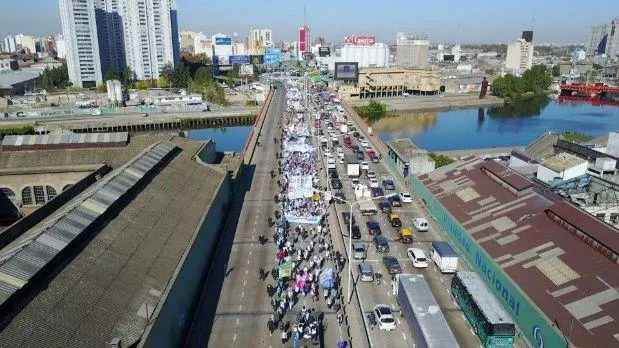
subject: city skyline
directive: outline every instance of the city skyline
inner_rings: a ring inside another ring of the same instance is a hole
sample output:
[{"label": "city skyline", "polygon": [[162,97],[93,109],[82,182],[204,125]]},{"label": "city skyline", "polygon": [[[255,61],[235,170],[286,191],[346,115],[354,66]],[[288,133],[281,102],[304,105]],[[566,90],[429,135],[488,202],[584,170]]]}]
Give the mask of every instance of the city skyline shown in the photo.
[{"label": "city skyline", "polygon": [[[619,12],[619,3],[612,1],[600,1],[595,8],[584,3],[573,1],[562,2],[560,9],[550,3],[536,3],[532,1],[501,3],[485,1],[475,1],[464,4],[456,3],[450,5],[447,13],[442,3],[400,3],[390,0],[379,3],[370,3],[359,7],[357,2],[347,1],[336,2],[318,1],[306,4],[305,24],[312,29],[313,37],[321,36],[334,43],[341,43],[345,35],[360,34],[376,36],[379,41],[390,43],[395,41],[395,32],[400,31],[427,36],[432,43],[508,43],[516,39],[522,30],[534,30],[536,43],[585,43],[589,27],[606,23]],[[256,3],[247,1],[235,3],[234,7],[220,3],[201,3],[194,0],[177,0],[179,29],[186,30],[203,31],[210,35],[220,32],[225,32],[231,35],[235,32],[239,34],[239,40],[244,39],[252,28],[272,28],[274,41],[295,41],[299,27],[304,24],[303,3],[281,3],[275,0]],[[57,0],[42,0],[35,3],[27,2],[15,2],[7,4],[4,9],[5,19],[0,24],[0,36],[21,33],[37,36],[53,35],[61,32],[60,14]],[[378,16],[390,18],[388,22],[378,20],[374,26],[367,26]],[[335,14],[340,14],[337,23],[331,22]],[[511,15],[501,17],[502,13]]]}]

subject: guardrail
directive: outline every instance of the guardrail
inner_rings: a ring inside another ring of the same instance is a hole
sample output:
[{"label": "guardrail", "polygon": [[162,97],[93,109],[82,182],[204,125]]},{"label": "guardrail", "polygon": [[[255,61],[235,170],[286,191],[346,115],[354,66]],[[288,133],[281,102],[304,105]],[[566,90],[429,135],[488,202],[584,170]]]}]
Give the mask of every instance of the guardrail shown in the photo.
[{"label": "guardrail", "polygon": [[244,160],[245,164],[249,164],[254,154],[258,138],[262,129],[269,108],[274,94],[274,90],[270,90],[265,100],[265,101],[255,119],[254,124],[248,137],[243,150],[244,154]]}]

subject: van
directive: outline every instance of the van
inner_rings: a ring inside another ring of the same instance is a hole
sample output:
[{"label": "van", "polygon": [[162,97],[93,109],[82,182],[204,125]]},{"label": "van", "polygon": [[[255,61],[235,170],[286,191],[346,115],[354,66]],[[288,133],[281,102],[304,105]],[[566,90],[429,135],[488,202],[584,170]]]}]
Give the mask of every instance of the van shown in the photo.
[{"label": "van", "polygon": [[413,220],[413,224],[415,228],[418,232],[427,232],[428,230],[428,221],[424,218],[416,218],[414,219]]},{"label": "van", "polygon": [[411,228],[407,227],[403,227],[399,229],[399,232],[401,240],[402,243],[407,244],[413,243],[413,234]]},{"label": "van", "polygon": [[412,262],[413,266],[417,268],[426,268],[428,265],[427,259],[424,253],[421,249],[415,248],[411,248],[407,249],[407,255]]},{"label": "van", "polygon": [[367,262],[362,262],[358,264],[358,270],[361,277],[361,281],[366,282],[373,282],[374,280],[374,274],[373,269],[371,264]]},{"label": "van", "polygon": [[354,259],[365,259],[366,257],[366,251],[363,243],[353,243],[352,246],[353,251],[353,255]]}]

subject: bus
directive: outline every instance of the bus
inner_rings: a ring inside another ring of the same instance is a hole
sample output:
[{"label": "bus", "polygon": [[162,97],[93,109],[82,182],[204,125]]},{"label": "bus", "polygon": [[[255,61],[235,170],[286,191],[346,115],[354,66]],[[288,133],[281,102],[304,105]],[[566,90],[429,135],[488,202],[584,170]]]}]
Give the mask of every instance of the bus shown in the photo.
[{"label": "bus", "polygon": [[401,314],[406,318],[414,340],[417,347],[440,348],[458,348],[459,345],[444,316],[424,276],[420,274],[397,274],[394,285],[396,293],[396,298],[401,310]]},{"label": "bus", "polygon": [[487,288],[480,277],[475,272],[467,271],[458,271],[452,279],[451,286],[451,292],[485,347],[514,347],[515,325],[512,319],[500,304],[496,298]]}]

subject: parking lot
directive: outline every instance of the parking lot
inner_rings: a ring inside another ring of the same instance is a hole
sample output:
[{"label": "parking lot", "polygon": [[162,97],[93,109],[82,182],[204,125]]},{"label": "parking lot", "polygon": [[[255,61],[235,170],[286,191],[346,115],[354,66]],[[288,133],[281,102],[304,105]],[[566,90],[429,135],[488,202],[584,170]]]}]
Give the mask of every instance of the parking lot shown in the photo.
[{"label": "parking lot", "polygon": [[[405,318],[399,316],[399,308],[394,295],[392,279],[383,263],[383,256],[394,256],[398,261],[403,273],[424,274],[441,309],[460,345],[464,347],[478,347],[480,343],[460,309],[453,300],[449,290],[452,275],[441,274],[429,258],[430,245],[432,241],[440,240],[435,223],[429,219],[429,232],[417,232],[413,226],[413,218],[428,218],[414,199],[412,203],[402,203],[402,207],[392,207],[392,212],[400,216],[403,227],[410,227],[413,231],[413,244],[403,244],[400,240],[399,229],[391,226],[386,213],[379,212],[375,215],[363,216],[355,204],[353,215],[361,235],[361,239],[353,239],[353,243],[364,243],[367,257],[363,260],[354,260],[350,254],[355,293],[360,304],[371,345],[379,347],[409,347],[413,345],[412,336]],[[323,135],[328,138],[327,145],[320,148],[323,167],[327,168],[330,162],[334,162],[342,189],[332,189],[330,178],[325,178],[332,192],[343,194],[345,200],[351,203],[356,201],[353,181],[347,177],[346,160],[339,159],[355,156],[352,149],[344,145],[343,139],[347,133],[351,141],[351,148],[356,145],[361,147],[362,135],[357,133],[357,126],[346,119],[348,132],[343,134],[336,125],[333,117],[322,117],[318,124]],[[380,178],[392,175],[383,159],[374,164],[365,154],[365,160],[368,169],[361,170],[359,183],[370,186],[367,173],[373,171],[376,175],[378,183],[386,196],[394,195],[409,191],[394,179],[394,190],[386,190]],[[378,330],[378,326],[371,330],[367,316],[377,304],[385,304],[390,306],[396,315],[396,329],[391,331]],[[369,220],[377,221],[382,235],[388,240],[389,252],[377,252],[375,245],[366,225]],[[379,285],[376,279],[370,282],[362,282],[357,267],[362,262],[367,262],[372,266],[373,272],[383,275],[383,280]],[[427,258],[429,266],[425,268],[415,268],[407,255],[407,249],[412,247],[421,249]],[[348,212],[350,208],[349,203],[334,203],[342,233],[348,238],[349,228],[342,217],[342,212]],[[314,105],[319,110],[329,104],[319,102]],[[338,139],[339,146],[334,146],[332,140],[333,136]],[[324,152],[330,153],[335,160],[329,161]],[[316,142],[320,143],[321,135],[316,131]],[[335,151],[338,147],[342,149],[343,156]],[[376,205],[383,199],[377,197],[374,201]],[[329,134],[328,122],[331,122],[331,134]],[[328,176],[326,169],[323,175]]]}]

